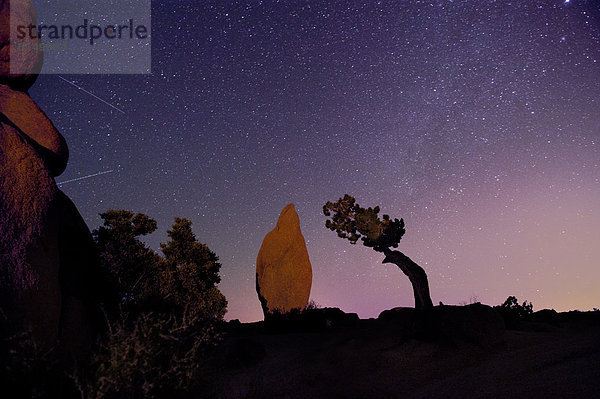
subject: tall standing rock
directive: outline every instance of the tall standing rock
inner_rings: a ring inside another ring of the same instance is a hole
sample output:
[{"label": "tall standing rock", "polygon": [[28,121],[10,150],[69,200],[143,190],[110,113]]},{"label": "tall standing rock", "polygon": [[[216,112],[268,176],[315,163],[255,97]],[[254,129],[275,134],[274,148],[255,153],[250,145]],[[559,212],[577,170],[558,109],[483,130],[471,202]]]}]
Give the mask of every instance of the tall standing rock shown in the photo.
[{"label": "tall standing rock", "polygon": [[304,238],[301,232],[298,214],[296,212],[293,204],[289,204],[282,211],[275,227],[264,239],[257,258],[256,267],[256,289],[266,318],[274,312],[287,313],[293,309],[302,309],[307,305],[310,293],[312,281],[312,270]]}]

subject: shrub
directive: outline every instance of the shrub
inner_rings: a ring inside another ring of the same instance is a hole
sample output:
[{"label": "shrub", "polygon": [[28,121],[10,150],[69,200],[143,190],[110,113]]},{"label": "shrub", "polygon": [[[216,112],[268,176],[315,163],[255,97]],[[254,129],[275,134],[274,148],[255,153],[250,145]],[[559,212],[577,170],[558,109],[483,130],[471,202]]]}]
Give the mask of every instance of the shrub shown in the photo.
[{"label": "shrub", "polygon": [[70,382],[65,374],[60,372],[57,356],[53,350],[45,351],[41,350],[29,333],[25,332],[15,335],[9,334],[4,328],[0,335],[0,385],[3,397],[20,398],[43,398],[50,397],[57,393]]},{"label": "shrub", "polygon": [[505,322],[507,328],[512,329],[517,328],[522,321],[530,320],[533,313],[533,306],[531,302],[524,301],[522,305],[519,305],[517,298],[513,296],[509,296],[502,305],[496,306],[494,307],[502,316]]},{"label": "shrub", "polygon": [[176,317],[158,313],[143,313],[130,322],[123,320],[114,324],[100,349],[93,357],[95,373],[83,389],[89,399],[114,398],[159,398],[181,394],[188,391],[201,379],[207,350],[219,341],[213,325],[209,323],[202,323],[198,320],[191,325]]}]

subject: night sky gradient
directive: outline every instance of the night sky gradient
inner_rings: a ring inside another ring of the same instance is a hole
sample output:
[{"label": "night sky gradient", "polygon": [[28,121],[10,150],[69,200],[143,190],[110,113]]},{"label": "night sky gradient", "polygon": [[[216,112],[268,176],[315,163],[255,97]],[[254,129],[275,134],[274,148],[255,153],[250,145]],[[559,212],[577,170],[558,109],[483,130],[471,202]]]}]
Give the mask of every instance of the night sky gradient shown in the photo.
[{"label": "night sky gradient", "polygon": [[159,230],[146,241],[157,250],[176,216],[191,218],[197,237],[218,255],[222,264],[221,289],[229,301],[227,319],[260,320],[263,314],[255,291],[255,260],[262,241],[287,203],[295,202],[313,266],[312,299],[322,306],[333,306],[371,318],[394,306],[413,306],[413,294],[409,281],[394,264],[382,265],[383,255],[361,245],[352,246],[324,227],[323,204],[350,192],[362,206],[382,206],[382,212],[405,220],[407,231],[399,248],[428,271],[433,303],[481,302],[498,305],[511,295],[532,301],[535,309],[590,309],[600,304],[600,3],[596,1],[355,1],[247,2],[153,1],[152,75],[62,76],[122,110],[123,114],[53,75],[41,75],[30,93],[68,140],[72,159],[58,183],[109,170],[114,172],[64,184],[61,188],[72,198],[92,230],[100,224],[99,213],[114,208],[146,213],[158,220]]}]

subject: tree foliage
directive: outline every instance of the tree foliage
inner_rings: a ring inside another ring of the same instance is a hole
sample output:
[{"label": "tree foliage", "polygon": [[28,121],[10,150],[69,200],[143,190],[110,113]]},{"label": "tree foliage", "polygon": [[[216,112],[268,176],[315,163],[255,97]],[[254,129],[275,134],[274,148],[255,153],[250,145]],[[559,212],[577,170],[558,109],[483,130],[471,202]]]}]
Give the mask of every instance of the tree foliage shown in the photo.
[{"label": "tree foliage", "polygon": [[167,244],[160,244],[165,257],[161,268],[160,281],[160,294],[171,306],[178,316],[189,318],[216,318],[221,319],[224,315],[226,304],[225,298],[216,287],[220,280],[219,270],[221,266],[216,255],[205,245],[197,241],[191,227],[191,221],[183,218],[176,218],[172,229],[167,232],[170,240]]},{"label": "tree foliage", "polygon": [[128,307],[141,306],[156,294],[157,280],[157,273],[161,259],[156,253],[140,241],[140,237],[153,233],[158,228],[155,220],[141,213],[135,214],[129,211],[121,210],[110,210],[100,215],[103,220],[103,225],[92,232],[99,251],[101,268],[105,275],[109,285],[107,289],[108,306],[111,312],[115,312],[117,307]]},{"label": "tree foliage", "polygon": [[365,246],[374,248],[374,250],[381,252],[389,248],[396,248],[405,232],[404,223],[403,219],[391,219],[386,213],[380,220],[379,215],[380,210],[379,206],[372,208],[364,208],[357,204],[355,198],[347,194],[343,198],[339,198],[336,202],[327,202],[323,208],[323,213],[327,216],[332,218],[326,221],[326,227],[331,230],[336,232],[340,238],[348,239],[354,245],[360,238]]},{"label": "tree foliage", "polygon": [[101,215],[104,224],[93,233],[100,252],[101,264],[111,282],[109,298],[116,303],[108,314],[108,333],[94,357],[94,376],[78,379],[81,389],[91,398],[112,398],[129,397],[144,398],[163,397],[189,390],[201,377],[203,361],[209,348],[217,343],[219,338],[216,327],[225,314],[227,302],[217,286],[220,281],[218,257],[205,245],[196,240],[190,220],[178,217],[168,234],[169,241],[161,246],[164,257],[149,249],[139,238],[156,231],[156,221],[145,215],[121,210],[111,210]]}]

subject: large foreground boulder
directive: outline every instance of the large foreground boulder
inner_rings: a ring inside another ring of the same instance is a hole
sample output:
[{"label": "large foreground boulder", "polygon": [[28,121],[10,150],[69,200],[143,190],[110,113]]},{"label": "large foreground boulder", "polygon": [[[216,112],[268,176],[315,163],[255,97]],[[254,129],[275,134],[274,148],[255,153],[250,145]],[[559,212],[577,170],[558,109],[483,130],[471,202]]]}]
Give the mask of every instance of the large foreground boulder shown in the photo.
[{"label": "large foreground boulder", "polygon": [[295,309],[303,309],[308,303],[312,281],[312,270],[304,238],[301,232],[298,214],[296,212],[293,204],[289,204],[282,210],[275,228],[266,235],[258,254],[256,265],[256,289],[266,318],[275,313],[285,314]]},{"label": "large foreground boulder", "polygon": [[[41,61],[41,53],[32,52],[22,53],[15,49],[8,50],[11,45],[9,31],[9,1],[0,0],[0,324],[3,334],[13,335],[28,332],[38,348],[47,349],[60,345],[65,353],[77,355],[89,348],[93,333],[92,320],[98,301],[98,267],[91,233],[73,204],[58,188],[54,178],[62,173],[67,166],[68,154],[67,143],[49,119],[25,91],[35,80]],[[35,24],[35,11],[30,1],[12,0],[13,14],[18,15],[24,25]],[[22,72],[13,76],[10,72],[10,61],[19,64],[12,66]]]}]

